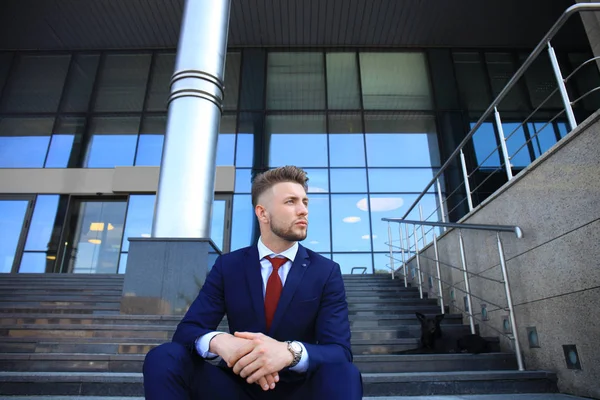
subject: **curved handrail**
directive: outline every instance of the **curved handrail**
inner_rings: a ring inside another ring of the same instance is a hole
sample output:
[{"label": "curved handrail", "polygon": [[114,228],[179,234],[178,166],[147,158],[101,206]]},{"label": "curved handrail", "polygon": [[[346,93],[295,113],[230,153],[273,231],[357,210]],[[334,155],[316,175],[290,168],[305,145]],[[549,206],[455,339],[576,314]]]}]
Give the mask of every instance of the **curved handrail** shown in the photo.
[{"label": "curved handrail", "polygon": [[500,225],[478,224],[451,223],[447,222],[436,222],[422,221],[408,220],[401,218],[382,218],[382,221],[420,225],[442,227],[463,229],[480,230],[503,232],[510,232],[515,234],[517,238],[523,238],[523,233],[520,227],[516,226]]},{"label": "curved handrail", "polygon": [[558,31],[573,14],[581,12],[594,11],[600,11],[600,3],[579,3],[566,9],[556,22],[547,33],[498,95],[493,101],[470,131],[442,166],[435,174],[429,183],[404,214],[401,218],[406,218],[409,214],[424,196],[430,188],[443,173],[473,136],[479,128],[488,118],[516,83],[524,75],[525,71],[534,61],[543,50]]}]

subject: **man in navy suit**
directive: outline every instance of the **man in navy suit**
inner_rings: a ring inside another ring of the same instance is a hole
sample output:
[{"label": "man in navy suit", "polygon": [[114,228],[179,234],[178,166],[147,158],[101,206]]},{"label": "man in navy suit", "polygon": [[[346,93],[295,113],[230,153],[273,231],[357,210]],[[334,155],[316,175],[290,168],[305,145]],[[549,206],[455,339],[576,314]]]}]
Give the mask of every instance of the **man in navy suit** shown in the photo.
[{"label": "man in navy suit", "polygon": [[[196,299],[178,326],[171,343],[161,345],[149,352],[144,363],[144,384],[146,399],[302,399],[353,400],[362,398],[362,383],[359,371],[352,363],[348,310],[343,282],[339,265],[297,243],[307,237],[308,219],[307,177],[303,170],[291,165],[268,171],[256,177],[252,187],[252,201],[262,234],[257,244],[220,256],[215,263]],[[226,313],[231,334],[214,331]],[[223,359],[217,367],[204,361],[219,356]]]}]

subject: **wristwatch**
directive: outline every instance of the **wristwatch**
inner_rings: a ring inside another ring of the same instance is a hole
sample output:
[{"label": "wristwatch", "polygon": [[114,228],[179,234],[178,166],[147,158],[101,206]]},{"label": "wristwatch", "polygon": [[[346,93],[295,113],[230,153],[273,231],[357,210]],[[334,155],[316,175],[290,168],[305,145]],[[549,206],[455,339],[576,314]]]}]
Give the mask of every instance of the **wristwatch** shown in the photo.
[{"label": "wristwatch", "polygon": [[286,341],[288,350],[292,353],[293,357],[293,362],[287,367],[291,368],[297,365],[301,359],[303,350],[303,348],[299,342],[295,341]]}]

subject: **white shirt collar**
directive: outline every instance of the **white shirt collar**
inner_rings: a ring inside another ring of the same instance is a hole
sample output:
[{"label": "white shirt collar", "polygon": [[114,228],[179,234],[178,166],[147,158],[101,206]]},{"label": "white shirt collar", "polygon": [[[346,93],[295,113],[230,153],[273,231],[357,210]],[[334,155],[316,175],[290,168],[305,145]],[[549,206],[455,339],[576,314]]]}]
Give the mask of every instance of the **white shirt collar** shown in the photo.
[{"label": "white shirt collar", "polygon": [[257,244],[259,255],[259,260],[262,260],[264,257],[273,255],[286,257],[288,259],[293,262],[297,254],[299,246],[297,241],[293,246],[286,250],[278,254],[269,249],[263,242],[261,237],[260,237]]}]

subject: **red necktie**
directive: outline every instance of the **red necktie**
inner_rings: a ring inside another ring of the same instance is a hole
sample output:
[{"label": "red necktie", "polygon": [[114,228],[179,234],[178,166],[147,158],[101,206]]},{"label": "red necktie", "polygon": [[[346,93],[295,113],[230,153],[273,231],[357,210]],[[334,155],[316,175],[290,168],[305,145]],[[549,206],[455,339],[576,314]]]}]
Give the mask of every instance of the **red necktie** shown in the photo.
[{"label": "red necktie", "polygon": [[282,282],[279,276],[278,271],[281,266],[287,262],[287,258],[274,258],[267,256],[266,258],[271,262],[273,269],[268,279],[266,288],[265,301],[265,307],[266,325],[267,331],[270,329],[281,293],[283,287]]}]

